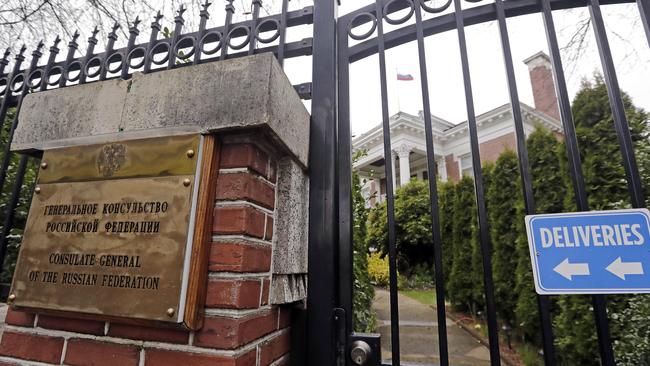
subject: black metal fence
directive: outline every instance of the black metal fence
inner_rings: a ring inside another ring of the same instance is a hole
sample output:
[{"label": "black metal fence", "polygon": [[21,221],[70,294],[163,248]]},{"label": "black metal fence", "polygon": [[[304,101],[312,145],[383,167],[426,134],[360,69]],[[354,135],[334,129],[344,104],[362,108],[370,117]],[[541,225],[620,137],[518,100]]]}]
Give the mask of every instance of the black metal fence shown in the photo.
[{"label": "black metal fence", "polygon": [[[16,108],[6,137],[0,166],[0,187],[12,185],[0,239],[0,267],[4,263],[8,237],[14,225],[15,210],[24,185],[24,175],[31,157],[20,156],[14,181],[7,181],[12,153],[9,151],[13,133],[19,120],[20,104],[27,93],[115,78],[128,79],[135,72],[147,73],[272,51],[282,65],[286,58],[312,55],[312,82],[295,86],[302,99],[312,99],[311,112],[309,289],[305,359],[296,361],[311,366],[352,364],[349,356],[350,341],[359,336],[352,333],[352,208],[351,207],[350,63],[378,54],[385,156],[391,156],[385,51],[405,43],[417,41],[427,149],[427,162],[430,175],[435,172],[429,85],[426,63],[425,37],[456,29],[460,49],[484,273],[485,295],[492,365],[500,364],[490,245],[478,139],[464,27],[496,20],[505,62],[526,210],[529,215],[536,212],[506,19],[509,17],[539,13],[545,25],[578,209],[588,209],[571,109],[551,10],[588,7],[596,36],[633,204],[635,207],[644,207],[643,191],[598,0],[498,0],[461,11],[461,0],[448,0],[440,6],[424,0],[381,0],[340,17],[337,14],[338,0],[315,0],[314,6],[288,12],[288,0],[282,0],[279,13],[260,17],[261,0],[253,0],[251,20],[233,23],[235,8],[232,0],[226,0],[226,16],[222,26],[207,28],[210,3],[206,2],[200,14],[199,30],[184,30],[183,7],[174,19],[174,28],[170,37],[161,36],[161,15],[158,13],[151,24],[150,40],[138,44],[139,22],[137,18],[129,27],[129,38],[125,47],[115,49],[117,24],[108,37],[104,52],[94,52],[98,42],[95,31],[89,39],[85,55],[79,55],[78,33],[70,41],[64,58],[58,47],[60,39],[57,37],[50,48],[47,62],[41,62],[43,42],[34,51],[27,67],[24,45],[12,58],[8,50],[0,60],[0,121],[5,121],[9,109]],[[449,365],[445,307],[444,272],[435,174],[429,181],[433,237],[440,363]],[[386,164],[389,229],[392,365],[400,365],[393,174],[391,164]],[[602,364],[614,365],[605,304],[603,295],[593,296]],[[555,365],[554,347],[548,297],[538,297],[543,331],[545,364]],[[293,27],[313,24],[313,37],[287,43],[287,33]],[[650,45],[650,0],[636,0]],[[424,19],[423,13],[437,14],[453,7],[454,12]],[[355,33],[355,27],[370,25],[370,30],[364,34]],[[632,0],[605,0],[603,4],[632,2]],[[398,27],[385,33],[384,23]],[[396,18],[395,12],[406,11]],[[350,47],[350,39],[358,42]]]},{"label": "black metal fence", "polygon": [[[426,50],[424,39],[428,36],[453,30],[457,30],[468,122],[482,262],[491,365],[500,365],[497,315],[492,274],[491,249],[477,128],[465,33],[466,26],[494,21],[498,27],[507,79],[526,214],[534,214],[536,210],[521,111],[506,20],[510,17],[538,13],[543,19],[553,70],[569,160],[569,164],[578,210],[588,210],[585,188],[575,130],[553,17],[552,10],[588,7],[601,60],[632,202],[634,207],[645,207],[643,191],[615,69],[601,12],[599,0],[578,1],[566,0],[522,0],[512,1],[494,0],[483,5],[462,9],[460,0],[447,0],[436,5],[425,0],[377,0],[375,4],[366,6],[338,19],[338,162],[337,169],[338,211],[330,214],[338,215],[339,281],[338,305],[340,314],[346,314],[345,334],[349,334],[351,329],[352,294],[351,273],[352,260],[350,179],[351,173],[350,96],[349,92],[350,64],[375,54],[379,57],[378,76],[380,80],[384,155],[388,160],[391,155],[391,139],[389,122],[386,50],[413,41],[417,42],[428,165],[432,240],[434,248],[434,257],[440,365],[449,365],[446,325],[444,273],[450,269],[442,268],[442,257],[452,253],[442,253],[433,141],[429,87],[426,57],[434,52],[447,52],[439,50]],[[390,276],[391,348],[392,365],[400,365],[399,321],[398,316],[394,193],[392,163],[385,164]],[[615,365],[609,331],[605,299],[603,295],[593,295],[593,303],[601,360],[604,365]],[[548,296],[538,296],[545,365],[556,365],[556,360]],[[649,44],[650,40],[648,1],[637,0],[638,6]],[[384,24],[399,26],[394,30],[385,33]],[[623,3],[628,1],[602,1],[603,4]],[[425,21],[422,16],[424,12],[434,15]],[[453,12],[434,16],[451,8]],[[368,29],[362,35],[360,28]],[[481,1],[466,0],[473,4]]]}]

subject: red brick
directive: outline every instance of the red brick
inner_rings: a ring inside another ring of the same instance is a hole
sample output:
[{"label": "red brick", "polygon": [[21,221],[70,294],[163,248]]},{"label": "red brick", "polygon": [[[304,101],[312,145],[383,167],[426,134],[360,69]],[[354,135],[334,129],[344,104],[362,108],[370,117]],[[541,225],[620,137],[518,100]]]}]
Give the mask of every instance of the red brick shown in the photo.
[{"label": "red brick", "polygon": [[15,310],[9,307],[6,314],[5,323],[11,325],[29,327],[33,327],[34,325],[35,316],[33,313],[29,313],[22,311]]},{"label": "red brick", "polygon": [[242,243],[213,243],[211,247],[209,262],[209,271],[216,271],[239,272],[269,272],[271,263],[271,246],[266,247],[259,245],[250,245]]},{"label": "red brick", "polygon": [[541,65],[529,70],[534,100],[535,108],[540,111],[560,121],[559,109],[550,62],[546,65]]},{"label": "red brick", "polygon": [[273,229],[274,221],[272,216],[271,215],[267,215],[267,220],[266,224],[265,235],[264,239],[270,241],[272,240],[273,236]]},{"label": "red brick", "polygon": [[145,366],[176,366],[180,365],[187,366],[254,366],[256,363],[256,351],[252,350],[242,355],[234,357],[230,357],[218,355],[194,353],[177,351],[172,351],[152,348],[145,351]]},{"label": "red brick", "polygon": [[216,199],[221,200],[247,200],[253,202],[270,209],[274,209],[275,199],[275,188],[268,183],[250,173],[231,173],[225,174],[221,173],[217,179],[217,185]]},{"label": "red brick", "polygon": [[108,332],[108,336],[138,340],[149,341],[155,341],[180,344],[187,344],[189,340],[189,332],[181,330],[157,328],[140,326],[136,326],[123,324],[111,323]]},{"label": "red brick", "polygon": [[457,160],[455,160],[452,154],[445,156],[445,161],[446,169],[448,180],[454,182],[458,182],[460,179],[460,174]]},{"label": "red brick", "polygon": [[261,344],[260,349],[260,366],[267,366],[284,355],[289,352],[290,348],[290,332],[285,332]]},{"label": "red brick", "polygon": [[504,150],[509,150],[516,151],[516,138],[513,132],[482,142],[479,147],[480,153],[481,163],[483,164],[487,162],[495,162]]},{"label": "red brick", "polygon": [[269,163],[269,174],[268,178],[271,182],[276,183],[277,179],[278,166],[276,161],[272,159],[271,159]]},{"label": "red brick", "polygon": [[262,290],[261,301],[260,305],[265,306],[263,305],[267,305],[269,302],[270,279],[264,279],[262,285]]},{"label": "red brick", "polygon": [[218,207],[215,209],[213,227],[214,231],[219,234],[240,234],[252,236],[260,239],[264,237],[265,229],[265,219],[266,215],[262,212],[254,208],[246,206],[236,206],[232,207]]},{"label": "red brick", "polygon": [[137,366],[139,363],[139,349],[134,346],[110,343],[81,339],[68,339],[65,361],[64,362],[72,366],[113,366],[117,365],[124,366]]},{"label": "red brick", "polygon": [[226,144],[222,146],[220,158],[220,168],[248,168],[256,172],[265,177],[269,177],[268,170],[268,155],[252,144],[244,143],[240,143],[238,144]]},{"label": "red brick", "polygon": [[27,360],[59,364],[63,348],[64,339],[60,337],[53,337],[19,333],[9,332],[5,331],[0,342],[0,355],[13,357]]},{"label": "red brick", "polygon": [[48,329],[69,331],[97,335],[104,335],[105,326],[105,322],[101,321],[80,319],[67,318],[54,316],[40,315],[37,324],[40,327]]},{"label": "red brick", "polygon": [[260,304],[261,280],[210,280],[208,286],[206,300],[206,307],[238,309],[247,309],[258,308]]},{"label": "red brick", "polygon": [[195,334],[194,345],[201,347],[206,347],[222,349],[233,349],[250,342],[272,332],[277,329],[277,310],[255,315],[239,319],[223,317],[205,317],[203,328]]}]

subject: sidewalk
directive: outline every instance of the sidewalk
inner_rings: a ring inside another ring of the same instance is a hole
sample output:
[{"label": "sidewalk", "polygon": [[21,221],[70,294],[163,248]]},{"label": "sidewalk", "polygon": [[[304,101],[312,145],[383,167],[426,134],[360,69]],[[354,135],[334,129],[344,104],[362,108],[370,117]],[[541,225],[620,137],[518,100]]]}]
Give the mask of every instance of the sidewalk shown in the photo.
[{"label": "sidewalk", "polygon": [[[430,307],[403,295],[399,295],[400,350],[402,364],[435,365],[439,363],[437,318],[435,310]],[[489,350],[447,317],[447,332],[450,365],[464,366],[475,365],[480,366],[489,365]],[[383,289],[376,289],[373,307],[377,314],[378,322],[378,330],[382,338],[382,358],[386,361],[391,359],[390,317],[389,292]]]}]

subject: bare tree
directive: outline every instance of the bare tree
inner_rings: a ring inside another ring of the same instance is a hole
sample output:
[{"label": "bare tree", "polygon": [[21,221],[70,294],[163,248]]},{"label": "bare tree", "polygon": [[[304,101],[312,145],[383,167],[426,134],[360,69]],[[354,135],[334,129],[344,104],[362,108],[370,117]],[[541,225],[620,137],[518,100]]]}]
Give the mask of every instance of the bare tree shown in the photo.
[{"label": "bare tree", "polygon": [[[633,68],[640,63],[647,63],[638,51],[637,47],[633,41],[634,37],[643,36],[642,27],[638,15],[638,8],[633,4],[614,5],[609,11],[607,27],[610,42],[620,45],[618,59],[621,64],[629,68]],[[585,9],[566,10],[566,16],[572,20],[570,24],[559,30],[560,36],[565,39],[560,48],[568,70],[575,71],[589,50],[595,50],[595,37],[593,33],[591,20],[589,12]]]},{"label": "bare tree", "polygon": [[[54,39],[58,34],[64,39],[70,39],[77,29],[84,36],[89,35],[94,27],[98,26],[100,42],[106,39],[107,35],[111,30],[114,23],[122,25],[118,31],[122,42],[128,37],[128,27],[136,17],[149,20],[158,10],[164,15],[166,23],[170,28],[177,10],[183,5],[188,9],[185,15],[185,29],[194,29],[198,24],[199,16],[204,0],[170,0],[166,1],[154,0],[1,0],[0,5],[0,49],[11,47],[15,48],[24,43],[31,45],[42,39]],[[251,0],[237,0],[232,4],[236,6],[235,20],[243,20],[250,16]],[[210,8],[211,17],[215,25],[222,24],[220,20],[225,13],[223,5],[225,1],[212,1],[216,4]],[[278,0],[266,0],[262,7],[262,16],[277,12],[276,7]],[[81,42],[80,47],[86,46]]]}]

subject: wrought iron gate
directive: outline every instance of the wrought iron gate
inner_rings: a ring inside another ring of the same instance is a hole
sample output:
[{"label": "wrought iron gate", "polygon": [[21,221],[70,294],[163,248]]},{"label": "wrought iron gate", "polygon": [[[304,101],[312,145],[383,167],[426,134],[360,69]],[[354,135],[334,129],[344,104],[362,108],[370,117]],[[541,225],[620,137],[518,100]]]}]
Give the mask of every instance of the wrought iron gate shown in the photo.
[{"label": "wrought iron gate", "polygon": [[[449,365],[446,325],[444,273],[450,269],[442,268],[442,253],[432,131],[431,110],[426,58],[433,50],[425,50],[425,37],[452,30],[457,30],[464,85],[481,251],[491,365],[500,365],[497,317],[492,273],[490,240],[476,120],[465,33],[466,26],[495,21],[498,26],[509,92],[526,214],[535,214],[535,206],[522,117],[506,20],[510,17],[538,13],[544,22],[569,160],[569,165],[578,211],[589,210],[574,125],[553,17],[552,10],[587,6],[595,34],[626,173],[631,201],[634,207],[645,207],[641,182],[603,19],[600,1],[528,0],[507,1],[495,0],[484,5],[462,10],[460,0],[448,0],[437,6],[426,0],[378,0],[372,4],[340,17],[337,25],[338,79],[338,103],[337,144],[334,151],[326,151],[330,156],[335,151],[337,156],[335,190],[338,194],[338,210],[328,211],[329,215],[338,215],[338,255],[335,273],[339,273],[338,292],[331,295],[338,307],[334,313],[338,334],[336,343],[339,364],[355,364],[348,353],[353,349],[360,354],[364,354],[355,341],[361,338],[376,343],[376,339],[352,333],[352,259],[351,154],[349,72],[350,64],[373,55],[379,58],[378,76],[380,80],[384,156],[386,160],[391,156],[391,141],[389,121],[386,50],[408,42],[416,41],[418,51],[428,171],[432,178],[428,179],[434,256],[440,364]],[[391,345],[392,365],[400,365],[399,327],[397,294],[396,247],[393,168],[391,163],[385,163],[390,275]],[[593,295],[593,303],[601,360],[604,365],[615,365],[608,324],[604,295]],[[543,336],[543,352],[546,365],[556,365],[556,357],[548,296],[537,296]],[[648,1],[637,0],[649,45],[650,39]],[[314,285],[320,290],[324,273],[315,273],[311,266],[311,290]],[[310,258],[321,258],[322,252],[312,244]],[[366,365],[381,364],[376,354]],[[384,31],[384,24],[400,26],[389,32]],[[312,358],[310,365],[330,364]],[[314,87],[317,91],[319,78],[315,73]],[[425,12],[434,15],[426,20],[422,19]],[[358,30],[362,24],[368,30],[361,34]],[[602,1],[603,5],[625,1]],[[454,12],[435,16],[450,8]],[[359,41],[350,47],[350,40]],[[312,221],[322,216],[312,216]]]},{"label": "wrought iron gate", "polygon": [[[125,47],[115,49],[117,24],[108,37],[106,50],[95,53],[96,32],[89,38],[86,55],[78,55],[78,32],[72,37],[64,58],[58,59],[60,38],[55,38],[46,62],[39,64],[43,42],[37,46],[27,67],[23,66],[26,48],[18,50],[11,68],[8,50],[0,60],[0,123],[4,121],[13,108],[11,124],[2,127],[6,135],[0,169],[0,187],[12,186],[3,221],[0,249],[0,270],[3,264],[11,231],[21,225],[15,223],[16,209],[22,196],[29,196],[33,187],[24,180],[28,165],[39,160],[23,155],[13,167],[10,146],[23,98],[29,93],[114,78],[129,79],[134,72],[148,73],[264,52],[274,52],[281,64],[289,57],[312,56],[313,80],[295,86],[302,99],[312,99],[310,212],[309,293],[304,352],[294,347],[296,365],[326,366],[354,364],[349,352],[360,340],[370,344],[370,350],[378,349],[378,337],[352,333],[352,262],[351,153],[349,76],[350,63],[378,54],[385,156],[391,155],[385,57],[386,50],[408,42],[417,42],[429,172],[435,172],[426,60],[425,37],[457,29],[463,74],[480,232],[491,359],[493,365],[500,364],[497,323],[491,269],[490,245],[472,89],[464,30],[466,26],[495,21],[499,30],[515,127],[518,156],[527,213],[534,214],[535,208],[521,113],[506,22],[508,17],[537,13],[543,18],[553,69],[577,206],[579,210],[588,210],[580,159],[564,74],[551,10],[588,7],[596,37],[633,206],[644,207],[643,191],[601,11],[601,0],[498,0],[461,11],[461,0],[448,0],[438,7],[425,0],[381,0],[340,17],[336,14],[339,0],[314,0],[314,5],[288,12],[288,0],[282,0],[279,13],[260,17],[261,0],[251,0],[251,20],[233,23],[234,0],[227,0],[223,26],[207,27],[210,3],[206,1],[200,14],[199,30],[184,31],[183,7],[176,15],[173,36],[160,38],[161,15],[154,16],[149,41],[137,43],[139,19],[129,26],[129,38]],[[448,365],[444,280],[436,178],[429,179],[439,331],[440,363]],[[390,270],[392,365],[400,365],[394,203],[391,164],[386,164]],[[602,362],[606,365],[614,364],[604,296],[596,295],[593,299]],[[547,365],[556,364],[548,298],[540,296],[538,300],[544,339],[544,358]],[[294,42],[285,41],[289,28],[313,24],[313,35]],[[650,0],[636,0],[650,45]],[[382,362],[375,350],[365,364],[378,365]],[[459,11],[423,19],[423,13],[437,14],[451,8]],[[369,24],[370,30],[364,34],[355,33],[355,28]],[[602,0],[603,4],[626,3],[635,0]],[[399,27],[386,33],[384,23]],[[349,46],[350,38],[359,42]],[[401,10],[405,15],[394,15]]]}]

